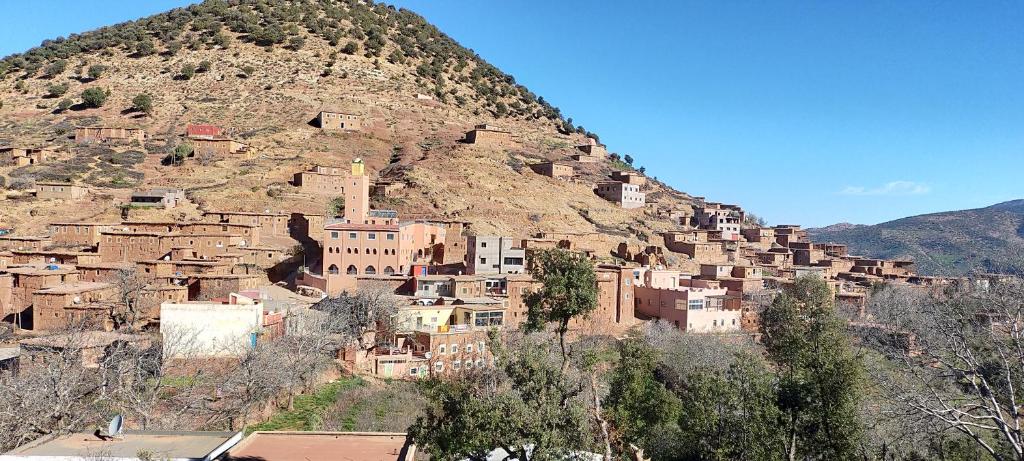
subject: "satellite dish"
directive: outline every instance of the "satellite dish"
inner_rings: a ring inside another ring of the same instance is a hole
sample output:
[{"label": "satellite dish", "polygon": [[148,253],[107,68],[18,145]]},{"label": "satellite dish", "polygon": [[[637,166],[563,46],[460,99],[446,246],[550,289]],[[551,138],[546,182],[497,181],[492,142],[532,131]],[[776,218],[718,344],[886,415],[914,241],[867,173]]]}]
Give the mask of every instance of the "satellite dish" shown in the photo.
[{"label": "satellite dish", "polygon": [[123,418],[120,414],[116,414],[111,420],[108,426],[108,435],[112,437],[119,435],[121,433],[123,426]]}]

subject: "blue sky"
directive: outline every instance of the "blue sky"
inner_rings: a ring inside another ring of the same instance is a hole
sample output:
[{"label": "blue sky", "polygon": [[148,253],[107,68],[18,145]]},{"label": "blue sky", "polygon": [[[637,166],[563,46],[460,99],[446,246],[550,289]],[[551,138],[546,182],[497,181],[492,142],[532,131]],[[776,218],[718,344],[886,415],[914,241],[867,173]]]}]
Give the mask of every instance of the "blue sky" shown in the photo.
[{"label": "blue sky", "polygon": [[[828,224],[838,222],[875,223],[913,214],[984,206],[1024,195],[1024,26],[1024,2],[972,2],[968,4],[937,1],[704,2],[518,1],[512,2],[399,0],[393,3],[412,9],[552,103],[578,123],[599,134],[612,151],[631,154],[651,174],[688,193],[739,204],[773,223]],[[42,2],[8,2],[0,29],[0,56],[26,49],[42,40],[162,11],[185,1],[53,0]]]}]

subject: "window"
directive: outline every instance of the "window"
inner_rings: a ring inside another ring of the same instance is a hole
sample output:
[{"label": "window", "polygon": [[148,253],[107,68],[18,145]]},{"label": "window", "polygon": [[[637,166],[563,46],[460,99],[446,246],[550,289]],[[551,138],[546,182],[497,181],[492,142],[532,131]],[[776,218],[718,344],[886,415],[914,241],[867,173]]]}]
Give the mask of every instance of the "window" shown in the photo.
[{"label": "window", "polygon": [[460,369],[461,362],[459,360],[455,360],[453,363],[453,369],[458,370]]},{"label": "window", "polygon": [[487,246],[487,242],[481,242],[481,248],[486,248]]},{"label": "window", "polygon": [[384,270],[384,274],[387,275],[394,275],[395,271],[392,266],[386,266]]},{"label": "window", "polygon": [[438,353],[441,354],[446,354],[446,345],[444,344],[442,344],[438,346]]},{"label": "window", "polygon": [[485,341],[479,341],[478,346],[478,352],[480,353],[484,353],[485,349]]},{"label": "window", "polygon": [[434,368],[435,366],[435,371],[439,372],[443,371],[444,367],[444,363],[440,361],[439,361],[435,363]]},{"label": "window", "polygon": [[386,240],[392,241],[395,240],[395,234],[393,233],[387,233],[386,236]]},{"label": "window", "polygon": [[339,235],[338,236],[338,232],[331,232],[331,238],[333,239],[337,239]]},{"label": "window", "polygon": [[485,312],[477,313],[476,315],[474,324],[478,327],[499,326],[503,325],[503,318],[504,312],[500,311],[495,311],[493,312]]},{"label": "window", "polygon": [[467,344],[465,347],[465,352],[468,353],[472,353],[473,349],[473,345],[471,344]]},{"label": "window", "polygon": [[376,240],[376,233],[371,232],[367,234],[367,239],[370,240]]},{"label": "window", "polygon": [[418,370],[416,367],[412,367],[411,369],[410,367],[409,374],[410,376],[414,376],[418,375]]},{"label": "window", "polygon": [[482,359],[477,359],[476,364],[477,367],[483,367],[484,365],[484,360]]},{"label": "window", "polygon": [[482,257],[480,259],[480,264],[486,264],[487,262],[486,258]]},{"label": "window", "polygon": [[452,354],[457,354],[459,349],[459,348],[458,344],[452,344],[450,348]]},{"label": "window", "polygon": [[375,275],[376,273],[376,269],[371,265],[372,266],[367,266],[364,273],[367,275]]},{"label": "window", "polygon": [[339,274],[339,270],[338,266],[332,264],[329,268],[328,273],[329,271],[329,274],[335,275]]},{"label": "window", "polygon": [[699,310],[704,308],[704,301],[700,299],[696,300],[689,300],[688,303],[688,308],[692,310]]},{"label": "window", "polygon": [[348,234],[348,238],[351,239],[357,239],[357,233],[355,232],[351,232]]},{"label": "window", "polygon": [[358,270],[354,265],[350,265],[346,270],[346,274],[349,275],[357,275],[358,271]]},{"label": "window", "polygon": [[471,360],[467,360],[465,363],[465,367],[466,369],[470,369],[473,367],[473,363]]}]

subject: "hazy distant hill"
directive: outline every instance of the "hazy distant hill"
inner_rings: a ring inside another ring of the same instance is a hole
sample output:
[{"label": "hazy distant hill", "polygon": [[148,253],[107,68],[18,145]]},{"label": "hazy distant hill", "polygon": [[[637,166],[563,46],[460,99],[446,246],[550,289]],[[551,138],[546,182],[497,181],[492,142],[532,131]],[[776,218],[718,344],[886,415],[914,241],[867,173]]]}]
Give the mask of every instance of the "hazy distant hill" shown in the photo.
[{"label": "hazy distant hill", "polygon": [[1013,200],[984,208],[920,215],[869,226],[843,223],[816,229],[808,229],[814,241],[845,243],[849,246],[852,253],[884,258],[911,258],[916,261],[919,273],[937,275],[961,275],[974,270],[1024,273],[1024,200]]}]

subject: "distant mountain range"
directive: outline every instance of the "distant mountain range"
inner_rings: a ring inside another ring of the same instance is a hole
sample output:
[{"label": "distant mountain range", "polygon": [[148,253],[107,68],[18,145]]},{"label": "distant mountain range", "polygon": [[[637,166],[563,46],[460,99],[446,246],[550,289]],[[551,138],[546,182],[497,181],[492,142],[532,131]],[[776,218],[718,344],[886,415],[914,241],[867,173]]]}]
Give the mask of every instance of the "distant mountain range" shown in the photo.
[{"label": "distant mountain range", "polygon": [[851,253],[880,258],[909,258],[915,260],[920,274],[953,276],[967,274],[973,271],[1013,273],[1024,274],[1024,198],[983,208],[918,215],[874,225],[864,225],[841,223],[819,228],[808,229],[809,234],[815,242],[831,242],[847,244]]}]

